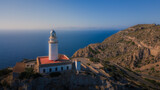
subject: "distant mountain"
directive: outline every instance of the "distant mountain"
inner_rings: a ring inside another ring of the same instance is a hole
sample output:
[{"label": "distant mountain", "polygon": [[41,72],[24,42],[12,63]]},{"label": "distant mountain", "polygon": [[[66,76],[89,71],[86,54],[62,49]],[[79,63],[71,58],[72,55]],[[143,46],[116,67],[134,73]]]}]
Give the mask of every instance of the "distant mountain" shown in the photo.
[{"label": "distant mountain", "polygon": [[86,57],[93,58],[100,61],[100,62],[104,61],[108,61],[119,64],[120,65],[124,67],[143,74],[147,74],[153,76],[160,76],[160,25],[152,24],[140,24],[136,25],[121,31],[107,38],[101,43],[91,44],[82,49],[80,49],[74,53],[75,54],[71,57]]}]

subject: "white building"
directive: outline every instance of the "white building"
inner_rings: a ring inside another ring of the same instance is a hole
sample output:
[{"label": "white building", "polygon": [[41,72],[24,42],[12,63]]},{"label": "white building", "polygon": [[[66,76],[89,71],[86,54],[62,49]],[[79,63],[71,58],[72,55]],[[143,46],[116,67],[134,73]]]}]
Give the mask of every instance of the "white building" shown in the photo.
[{"label": "white building", "polygon": [[[48,40],[49,46],[49,55],[47,56],[38,56],[37,59],[37,71],[40,73],[46,73],[55,72],[59,72],[63,71],[70,70],[72,69],[72,65],[73,63],[66,55],[58,54],[58,42],[55,31],[53,29],[50,33],[49,42]],[[76,68],[80,69],[79,66],[80,65],[75,65],[79,67]],[[77,63],[75,64],[79,64],[81,63]]]}]

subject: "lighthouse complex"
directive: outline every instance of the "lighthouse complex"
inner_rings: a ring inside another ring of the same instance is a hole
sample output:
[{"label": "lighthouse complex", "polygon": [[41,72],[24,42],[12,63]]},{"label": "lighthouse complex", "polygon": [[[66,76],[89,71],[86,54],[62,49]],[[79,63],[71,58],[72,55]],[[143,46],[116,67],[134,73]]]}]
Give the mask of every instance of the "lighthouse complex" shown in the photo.
[{"label": "lighthouse complex", "polygon": [[71,70],[75,70],[79,72],[81,68],[81,64],[80,61],[74,60],[75,61],[70,60],[67,56],[63,54],[59,54],[58,51],[58,42],[56,34],[57,33],[53,30],[51,30],[49,40],[48,42],[49,48],[48,56],[38,56],[36,60],[24,60],[20,62],[17,62],[13,69],[13,75],[14,77],[18,77],[18,75],[22,72],[24,72],[26,68],[33,68],[35,72],[42,73],[40,74],[45,74],[53,72],[62,72]]},{"label": "lighthouse complex", "polygon": [[49,42],[48,40],[49,48],[49,52],[48,56],[38,56],[36,60],[37,64],[37,72],[42,73],[58,72],[70,70],[74,67],[71,66],[75,65],[73,66],[76,67],[78,69],[80,69],[80,62],[76,61],[72,62],[67,56],[62,54],[58,54],[58,41],[56,35],[56,33],[53,29],[50,33]]}]

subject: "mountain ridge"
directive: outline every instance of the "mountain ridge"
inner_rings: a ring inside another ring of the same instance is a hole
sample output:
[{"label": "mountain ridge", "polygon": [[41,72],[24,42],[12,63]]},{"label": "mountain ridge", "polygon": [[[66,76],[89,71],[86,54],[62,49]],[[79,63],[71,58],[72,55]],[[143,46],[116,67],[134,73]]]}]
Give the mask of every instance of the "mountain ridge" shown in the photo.
[{"label": "mountain ridge", "polygon": [[140,73],[149,75],[154,76],[160,76],[160,52],[160,25],[152,24],[139,24],[134,26],[133,26],[119,32],[107,38],[101,43],[90,44],[82,49],[80,49],[74,53],[72,57],[87,57],[96,59],[100,61],[100,62],[107,61],[113,62],[118,64],[124,67]]}]

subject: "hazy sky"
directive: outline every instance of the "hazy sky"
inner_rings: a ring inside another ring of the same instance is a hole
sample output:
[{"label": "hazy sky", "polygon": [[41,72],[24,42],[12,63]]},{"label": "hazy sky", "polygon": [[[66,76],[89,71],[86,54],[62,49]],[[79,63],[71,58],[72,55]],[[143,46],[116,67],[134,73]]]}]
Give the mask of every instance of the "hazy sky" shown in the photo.
[{"label": "hazy sky", "polygon": [[26,30],[31,29],[29,30],[40,29],[52,29],[54,25],[55,30],[56,29],[119,29],[128,27],[136,24],[149,23],[155,23],[159,24],[160,22],[160,0],[0,0],[0,30]]}]

